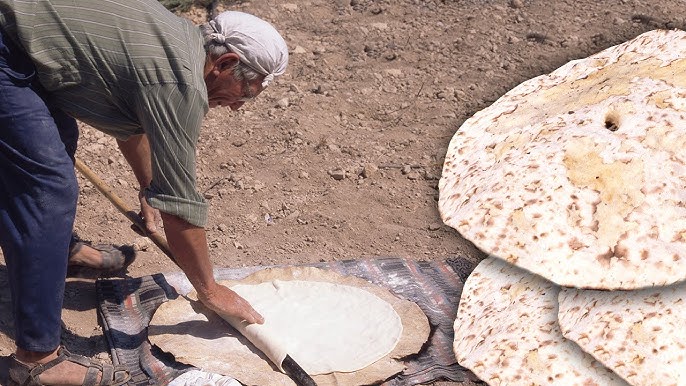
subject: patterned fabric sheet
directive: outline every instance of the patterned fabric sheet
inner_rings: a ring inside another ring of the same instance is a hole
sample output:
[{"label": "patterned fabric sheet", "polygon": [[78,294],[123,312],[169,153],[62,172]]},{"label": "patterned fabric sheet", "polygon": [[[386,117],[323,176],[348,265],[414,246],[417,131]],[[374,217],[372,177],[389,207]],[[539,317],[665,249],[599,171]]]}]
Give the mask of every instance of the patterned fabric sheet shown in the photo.
[{"label": "patterned fabric sheet", "polygon": [[[428,342],[420,353],[406,360],[406,370],[383,383],[384,386],[406,386],[441,381],[461,382],[474,377],[468,370],[458,365],[453,352],[453,325],[464,281],[474,268],[474,264],[461,257],[455,257],[442,261],[418,261],[396,258],[349,260],[307,265],[337,272],[344,275],[354,275],[380,286],[386,287],[398,296],[415,302],[428,317],[431,327],[431,334]],[[147,327],[157,307],[168,300],[189,292],[192,287],[182,272],[167,274],[159,274],[130,279],[100,279],[96,283],[99,310],[106,337],[110,346],[114,363],[125,365],[133,376],[128,385],[165,385],[192,367],[175,362],[172,357],[151,345],[147,339]],[[220,268],[215,270],[215,277],[219,280],[239,280],[254,272],[269,267],[250,267],[235,269]]]}]

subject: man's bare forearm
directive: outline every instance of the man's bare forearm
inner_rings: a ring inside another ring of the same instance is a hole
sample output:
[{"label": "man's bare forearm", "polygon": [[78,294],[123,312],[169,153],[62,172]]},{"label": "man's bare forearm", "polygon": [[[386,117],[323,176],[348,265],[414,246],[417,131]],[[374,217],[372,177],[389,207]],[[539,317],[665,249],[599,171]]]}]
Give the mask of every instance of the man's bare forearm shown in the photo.
[{"label": "man's bare forearm", "polygon": [[[164,226],[170,248],[176,260],[198,292],[205,292],[211,290],[212,286],[216,285],[212,275],[212,266],[209,259],[205,229],[195,226],[174,215],[161,213]],[[118,141],[119,148],[132,169],[142,188],[149,186],[152,179],[149,142],[146,135],[131,136],[127,141]]]},{"label": "man's bare forearm", "polygon": [[153,233],[157,231],[157,218],[161,215],[168,244],[175,261],[184,272],[198,293],[198,297],[207,307],[223,316],[236,316],[250,323],[263,323],[264,319],[247,301],[225,286],[217,284],[213,275],[213,267],[210,260],[205,229],[191,224],[175,215],[158,211],[153,209],[142,194],[143,190],[151,184],[152,176],[150,146],[146,135],[132,137],[126,141],[117,141],[122,153],[131,167],[141,187],[140,199],[142,216],[145,222],[148,232]]},{"label": "man's bare forearm", "polygon": [[121,152],[131,167],[139,183],[141,188],[147,187],[151,184],[152,176],[150,146],[146,135],[144,134],[130,137],[127,141],[116,140]]},{"label": "man's bare forearm", "polygon": [[200,295],[208,295],[214,288],[217,285],[214,279],[212,263],[210,262],[207,244],[206,233],[204,228],[195,226],[174,215],[161,212],[165,232],[171,252],[179,265]]}]

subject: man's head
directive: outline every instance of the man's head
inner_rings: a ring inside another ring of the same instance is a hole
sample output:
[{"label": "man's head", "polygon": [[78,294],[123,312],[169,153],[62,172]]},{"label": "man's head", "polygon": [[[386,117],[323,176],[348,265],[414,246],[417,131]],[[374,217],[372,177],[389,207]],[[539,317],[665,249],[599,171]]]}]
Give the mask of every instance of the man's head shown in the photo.
[{"label": "man's head", "polygon": [[288,48],[282,37],[271,24],[255,16],[241,12],[227,11],[220,14],[208,23],[201,26],[207,56],[204,73],[210,107],[227,106],[235,110],[241,107],[244,102],[255,97],[277,77],[284,73],[288,63]]}]

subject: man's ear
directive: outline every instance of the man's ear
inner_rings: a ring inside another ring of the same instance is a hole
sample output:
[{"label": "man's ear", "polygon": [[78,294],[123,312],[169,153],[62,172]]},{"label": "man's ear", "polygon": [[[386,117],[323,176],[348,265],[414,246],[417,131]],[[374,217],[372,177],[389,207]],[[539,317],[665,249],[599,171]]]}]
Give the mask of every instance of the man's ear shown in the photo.
[{"label": "man's ear", "polygon": [[238,55],[232,52],[229,52],[222,55],[216,59],[215,64],[215,68],[221,71],[232,68],[238,63],[240,59]]}]

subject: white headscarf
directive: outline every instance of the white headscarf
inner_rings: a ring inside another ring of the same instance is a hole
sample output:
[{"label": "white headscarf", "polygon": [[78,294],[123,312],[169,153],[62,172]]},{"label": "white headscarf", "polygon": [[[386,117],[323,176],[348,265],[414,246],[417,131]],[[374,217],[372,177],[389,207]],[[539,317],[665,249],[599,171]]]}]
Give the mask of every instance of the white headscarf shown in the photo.
[{"label": "white headscarf", "polygon": [[210,36],[215,42],[226,45],[230,50],[238,55],[241,62],[265,77],[261,87],[266,88],[271,81],[285,72],[288,62],[288,48],[284,40],[275,28],[267,22],[255,16],[246,13],[234,11],[225,11],[209,22],[214,32]]}]

